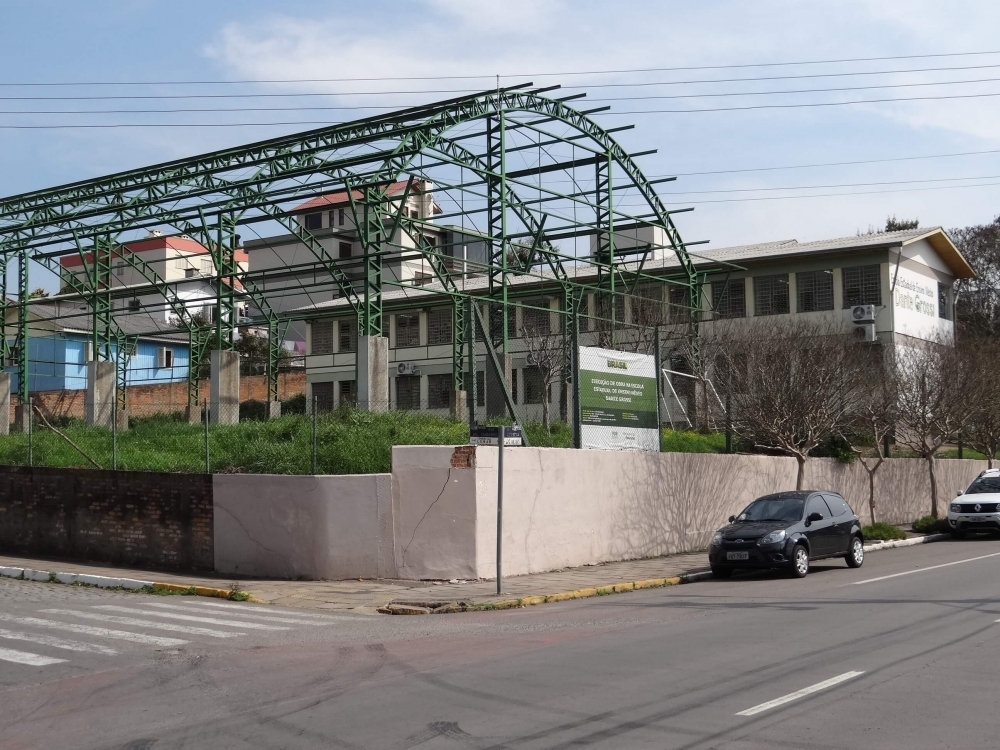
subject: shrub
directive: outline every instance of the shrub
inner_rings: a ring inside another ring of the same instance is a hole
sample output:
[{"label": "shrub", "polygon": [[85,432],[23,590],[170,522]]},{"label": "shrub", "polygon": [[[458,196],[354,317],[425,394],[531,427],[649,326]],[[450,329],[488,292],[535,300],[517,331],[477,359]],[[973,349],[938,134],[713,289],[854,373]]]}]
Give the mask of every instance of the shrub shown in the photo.
[{"label": "shrub", "polygon": [[914,521],[912,526],[914,532],[925,534],[949,533],[950,527],[946,519],[941,519],[928,515]]},{"label": "shrub", "polygon": [[883,522],[874,524],[863,527],[862,532],[866,540],[879,541],[897,540],[906,538],[906,533],[902,530],[890,524]]},{"label": "shrub", "polygon": [[666,427],[661,434],[661,449],[665,452],[708,453],[725,453],[725,435],[720,433],[702,433],[691,431],[675,431]]}]

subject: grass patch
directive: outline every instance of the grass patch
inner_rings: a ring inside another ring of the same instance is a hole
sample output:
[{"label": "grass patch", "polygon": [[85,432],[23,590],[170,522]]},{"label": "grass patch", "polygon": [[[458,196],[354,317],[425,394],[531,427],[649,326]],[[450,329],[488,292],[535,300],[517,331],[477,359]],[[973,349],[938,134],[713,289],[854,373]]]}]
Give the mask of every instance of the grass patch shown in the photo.
[{"label": "grass patch", "polygon": [[661,451],[666,452],[703,453],[725,453],[725,435],[720,433],[703,433],[692,431],[677,431],[667,428],[662,431],[661,438]]},{"label": "grass patch", "polygon": [[881,541],[900,540],[906,538],[906,533],[902,530],[890,524],[882,522],[862,527],[862,532],[866,541]]},{"label": "grass patch", "polygon": [[912,525],[913,531],[918,533],[927,534],[950,533],[950,527],[946,519],[936,518],[930,514],[914,521]]}]

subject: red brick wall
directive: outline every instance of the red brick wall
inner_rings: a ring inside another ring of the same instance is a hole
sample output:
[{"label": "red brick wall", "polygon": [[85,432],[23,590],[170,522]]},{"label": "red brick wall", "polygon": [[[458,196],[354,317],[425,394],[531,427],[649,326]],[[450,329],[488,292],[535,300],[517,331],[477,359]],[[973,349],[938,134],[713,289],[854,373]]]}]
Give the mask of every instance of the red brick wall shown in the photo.
[{"label": "red brick wall", "polygon": [[212,477],[207,475],[16,467],[0,467],[0,551],[175,570],[212,570],[214,566],[214,527]]},{"label": "red brick wall", "polygon": [[[127,391],[131,414],[135,416],[147,416],[155,414],[183,411],[187,404],[187,382],[176,382],[154,385],[130,386]],[[32,393],[35,404],[47,415],[54,417],[69,417],[84,418],[86,390],[62,390]],[[305,370],[292,370],[279,373],[278,387],[279,400],[286,400],[294,396],[305,393]],[[267,390],[266,375],[240,376],[240,401],[266,400]],[[209,395],[209,380],[202,380],[200,384],[201,399],[207,399]],[[11,422],[14,416],[15,399],[12,399]]]}]

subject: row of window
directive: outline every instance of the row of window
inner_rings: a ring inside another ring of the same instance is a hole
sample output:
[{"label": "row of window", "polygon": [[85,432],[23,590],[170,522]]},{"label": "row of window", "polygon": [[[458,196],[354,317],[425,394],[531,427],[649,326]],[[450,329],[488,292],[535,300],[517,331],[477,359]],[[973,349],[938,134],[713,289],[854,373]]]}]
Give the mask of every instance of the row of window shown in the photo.
[{"label": "row of window", "polygon": [[[346,226],[347,220],[347,209],[343,208],[338,208],[327,212],[328,217],[326,226],[327,228],[342,227]],[[308,230],[320,230],[324,228],[323,212],[319,211],[305,214],[303,219],[304,227]],[[409,213],[411,218],[415,219],[419,218],[419,211],[416,209],[410,209]]]},{"label": "row of window", "polygon": [[[833,278],[832,269],[796,273],[796,312],[830,311],[834,309]],[[843,287],[843,308],[865,304],[882,305],[880,265],[876,265],[841,268]],[[790,314],[791,310],[789,273],[753,277],[754,314],[760,316]],[[726,318],[746,317],[747,313],[745,279],[712,282],[712,295],[715,310],[719,317]]]}]

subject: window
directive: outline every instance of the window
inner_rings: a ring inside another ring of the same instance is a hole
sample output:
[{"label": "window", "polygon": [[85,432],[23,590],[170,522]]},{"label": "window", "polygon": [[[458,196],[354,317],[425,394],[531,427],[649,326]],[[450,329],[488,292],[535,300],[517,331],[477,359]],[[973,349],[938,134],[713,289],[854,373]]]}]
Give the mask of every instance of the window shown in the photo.
[{"label": "window", "polygon": [[333,354],[333,320],[316,320],[311,323],[311,354]]},{"label": "window", "polygon": [[686,286],[673,284],[668,284],[668,301],[670,308],[670,323],[688,323],[691,319],[691,303],[690,288]]},{"label": "window", "polygon": [[313,383],[311,390],[316,413],[330,412],[334,407],[333,396],[334,385],[333,381],[320,382]]},{"label": "window", "polygon": [[801,520],[803,516],[803,499],[796,497],[783,497],[779,495],[772,495],[760,498],[754,501],[738,515],[737,522],[747,521],[752,522],[767,519],[775,519],[792,522]]},{"label": "window", "polygon": [[411,210],[410,211],[410,218],[414,219],[418,219],[419,218],[419,214],[418,210],[414,209],[413,209]]},{"label": "window", "polygon": [[212,259],[202,259],[201,264],[201,274],[204,276],[212,276],[214,273],[214,265]]},{"label": "window", "polygon": [[437,374],[428,376],[428,406],[432,409],[447,409],[451,407],[452,391],[453,379],[451,374]]},{"label": "window", "polygon": [[341,259],[349,259],[352,254],[352,243],[348,242],[340,242],[338,246],[338,257]]},{"label": "window", "polygon": [[344,319],[339,322],[339,332],[338,341],[339,345],[338,352],[354,352],[357,348],[357,329],[356,322],[350,320]]},{"label": "window", "polygon": [[713,303],[717,316],[721,318],[738,318],[746,316],[745,279],[731,279],[724,281],[712,281],[712,293]]},{"label": "window", "polygon": [[843,308],[848,308],[863,304],[882,305],[881,296],[880,265],[870,265],[846,268],[842,268],[842,276],[844,292]]},{"label": "window", "polygon": [[485,371],[480,370],[476,372],[476,402],[478,407],[485,407],[486,403],[485,396],[486,398],[485,379]]},{"label": "window", "polygon": [[833,286],[833,270],[823,270],[821,271],[802,272],[796,274],[797,286],[797,312],[809,312],[834,310]]},{"label": "window", "polygon": [[838,495],[830,494],[825,494],[824,497],[834,517],[838,517],[851,513],[851,509],[844,499]]},{"label": "window", "polygon": [[512,368],[511,373],[510,389],[513,401],[515,404],[519,403],[519,395],[518,370]]},{"label": "window", "polygon": [[517,338],[522,334],[517,324],[517,310],[518,306],[515,302],[509,301],[506,310],[507,318],[508,338]]},{"label": "window", "polygon": [[551,331],[551,322],[549,308],[549,301],[546,299],[537,299],[527,301],[522,309],[522,328],[530,335],[548,335]]},{"label": "window", "polygon": [[157,368],[171,368],[174,366],[173,359],[173,353],[172,349],[165,347],[158,347],[157,352]]},{"label": "window", "polygon": [[645,326],[665,323],[662,293],[662,284],[643,284],[638,287],[636,296],[632,300],[632,323]]},{"label": "window", "polygon": [[402,410],[418,410],[420,406],[420,375],[396,376],[397,409]]},{"label": "window", "polygon": [[357,388],[355,380],[342,380],[339,384],[340,389],[339,400],[339,406],[355,405],[357,400]]},{"label": "window", "polygon": [[951,320],[951,312],[949,302],[949,288],[941,283],[938,283],[938,313],[940,318],[947,320]]},{"label": "window", "polygon": [[317,230],[322,228],[322,213],[317,212],[315,213],[306,214],[304,218],[304,225],[307,230]]},{"label": "window", "polygon": [[775,275],[754,277],[754,295],[755,315],[775,315],[786,314],[790,313],[789,302],[789,287],[787,274],[779,274]]},{"label": "window", "polygon": [[415,313],[395,314],[396,335],[395,344],[396,348],[401,348],[419,346],[420,342],[419,333],[419,315]]},{"label": "window", "polygon": [[452,343],[452,310],[447,307],[439,307],[429,310],[427,314],[428,336],[428,345],[435,345],[448,344]]},{"label": "window", "polygon": [[139,312],[141,309],[141,304],[139,299],[135,298],[128,300],[128,310],[131,312]]},{"label": "window", "polygon": [[807,517],[813,513],[820,513],[824,519],[831,518],[832,514],[821,495],[815,495],[809,498],[805,512],[805,516]]},{"label": "window", "polygon": [[524,399],[523,403],[528,404],[542,404],[545,393],[545,385],[541,370],[536,366],[523,368],[522,375],[523,381]]},{"label": "window", "polygon": [[338,226],[344,226],[346,222],[345,213],[345,209],[341,208],[342,209],[338,209]]}]

